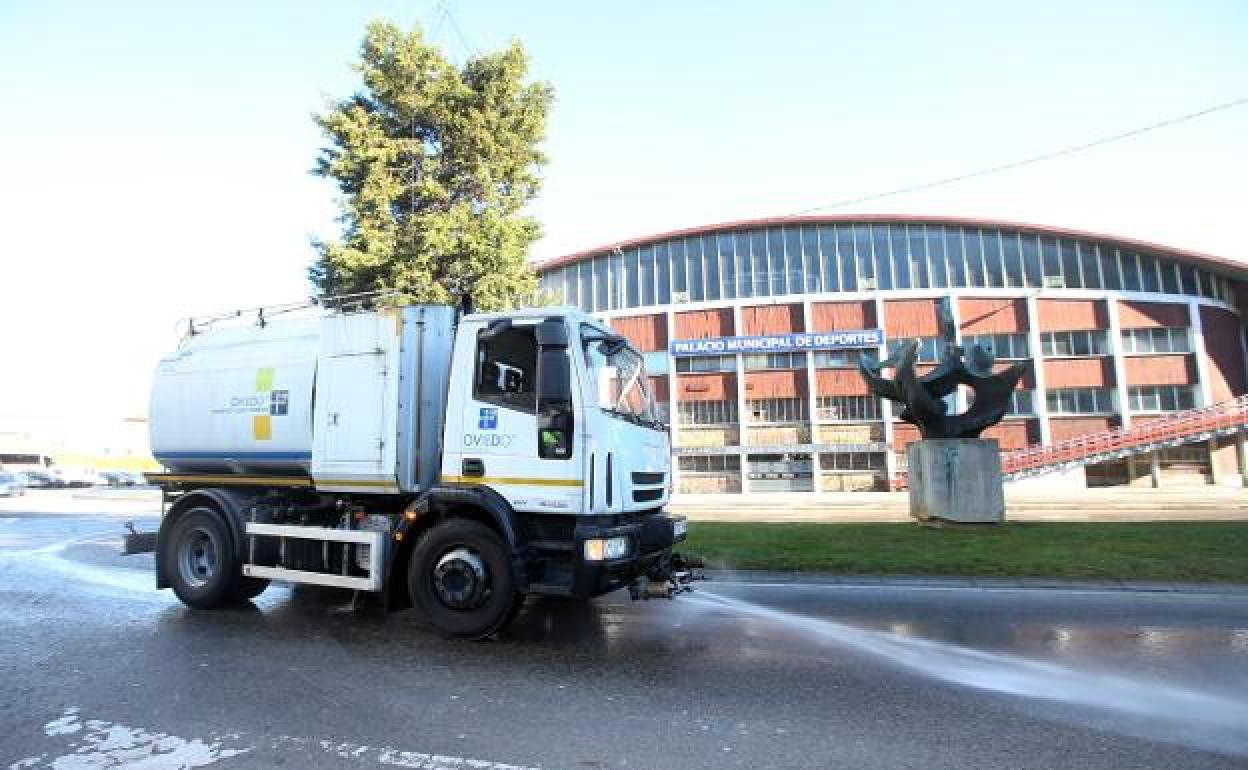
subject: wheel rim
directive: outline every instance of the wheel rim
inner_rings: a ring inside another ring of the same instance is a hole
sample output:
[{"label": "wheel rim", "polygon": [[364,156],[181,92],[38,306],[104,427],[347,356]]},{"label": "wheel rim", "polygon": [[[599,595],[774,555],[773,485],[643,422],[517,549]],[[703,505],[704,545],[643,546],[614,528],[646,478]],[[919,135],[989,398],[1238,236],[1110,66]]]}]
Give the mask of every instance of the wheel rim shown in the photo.
[{"label": "wheel rim", "polygon": [[199,588],[207,584],[216,575],[219,564],[219,557],[216,542],[209,532],[202,528],[195,528],[185,534],[180,544],[177,560],[181,579],[187,585],[194,588]]},{"label": "wheel rim", "polygon": [[433,584],[436,595],[441,603],[454,610],[471,610],[479,608],[484,604],[489,592],[490,577],[489,572],[479,553],[472,549],[464,546],[456,546],[445,553],[439,558],[433,572]]}]

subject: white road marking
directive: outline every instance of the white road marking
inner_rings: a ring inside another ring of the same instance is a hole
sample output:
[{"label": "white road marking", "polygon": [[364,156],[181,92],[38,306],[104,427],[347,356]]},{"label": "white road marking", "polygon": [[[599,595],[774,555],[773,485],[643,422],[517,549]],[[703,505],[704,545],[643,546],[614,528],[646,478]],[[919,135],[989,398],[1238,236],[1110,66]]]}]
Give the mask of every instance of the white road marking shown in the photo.
[{"label": "white road marking", "polygon": [[[172,770],[204,767],[254,750],[255,745],[223,749],[223,743],[240,744],[248,741],[241,733],[215,734],[206,739],[190,739],[102,720],[82,720],[78,708],[67,708],[61,716],[44,724],[45,736],[67,741],[59,750],[21,759],[9,765],[9,770],[43,767],[55,770],[103,770],[117,768],[132,770]],[[418,752],[387,746],[375,747],[358,743],[308,739],[284,736],[263,736],[259,741],[285,753],[319,751],[365,766],[385,766],[424,770],[541,770],[537,768],[464,757]]]},{"label": "white road marking", "polygon": [[440,755],[404,750],[386,746],[375,747],[347,742],[323,741],[319,741],[320,748],[341,758],[346,759],[376,763],[380,765],[409,768],[413,770],[539,770],[539,768],[528,767],[449,755]]},{"label": "white road marking", "polygon": [[203,767],[250,751],[251,747],[239,749],[224,749],[219,742],[190,739],[100,720],[81,721],[77,709],[71,708],[44,726],[44,734],[50,737],[73,735],[61,755],[48,759],[48,754],[25,758],[10,765],[10,770],[42,766],[60,770],[102,770],[108,768],[126,768],[132,770],[167,770]]},{"label": "white road marking", "polygon": [[77,733],[83,728],[77,717],[78,708],[71,708],[66,710],[65,714],[61,717],[48,723],[44,727],[45,735],[52,736]]}]

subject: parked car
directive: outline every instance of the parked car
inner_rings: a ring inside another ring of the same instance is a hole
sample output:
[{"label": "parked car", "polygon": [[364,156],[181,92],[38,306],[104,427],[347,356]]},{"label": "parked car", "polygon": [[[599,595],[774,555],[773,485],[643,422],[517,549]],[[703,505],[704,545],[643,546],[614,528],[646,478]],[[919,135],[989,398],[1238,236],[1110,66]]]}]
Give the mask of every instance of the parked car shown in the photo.
[{"label": "parked car", "polygon": [[90,487],[103,482],[95,468],[85,467],[63,469],[61,476],[65,486],[72,487]]},{"label": "parked car", "polygon": [[22,477],[15,473],[0,471],[0,497],[4,497],[19,496],[25,494],[26,486]]},{"label": "parked car", "polygon": [[101,483],[117,487],[130,487],[144,485],[147,483],[145,477],[140,473],[123,470],[101,470],[98,474]]},{"label": "parked car", "polygon": [[98,472],[99,482],[111,487],[118,486],[131,486],[132,482],[124,471],[104,470]]},{"label": "parked car", "polygon": [[122,471],[123,474],[129,477],[130,481],[129,486],[147,486],[148,482],[144,474],[140,472],[132,471]]},{"label": "parked car", "polygon": [[27,488],[40,489],[58,488],[63,485],[57,477],[50,473],[42,471],[27,470],[20,473]]}]

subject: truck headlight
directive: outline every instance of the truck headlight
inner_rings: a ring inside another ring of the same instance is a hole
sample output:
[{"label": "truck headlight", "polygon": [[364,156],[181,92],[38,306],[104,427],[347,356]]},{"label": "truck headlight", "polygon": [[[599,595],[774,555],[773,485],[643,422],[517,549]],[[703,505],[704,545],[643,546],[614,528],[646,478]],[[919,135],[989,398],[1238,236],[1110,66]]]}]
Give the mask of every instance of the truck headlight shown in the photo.
[{"label": "truck headlight", "polygon": [[681,518],[673,521],[673,535],[678,538],[683,537],[687,535],[688,524],[686,519]]},{"label": "truck headlight", "polygon": [[583,552],[585,561],[595,562],[623,558],[629,554],[631,546],[631,540],[626,536],[616,536],[618,537],[588,539],[584,541]]}]

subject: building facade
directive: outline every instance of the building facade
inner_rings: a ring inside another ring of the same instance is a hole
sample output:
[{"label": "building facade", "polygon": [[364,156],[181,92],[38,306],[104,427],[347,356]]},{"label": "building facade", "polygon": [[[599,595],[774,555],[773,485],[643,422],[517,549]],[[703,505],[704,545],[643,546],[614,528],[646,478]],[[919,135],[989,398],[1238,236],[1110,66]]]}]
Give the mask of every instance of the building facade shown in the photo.
[{"label": "building facade", "polygon": [[[883,490],[903,466],[905,445],[918,438],[917,429],[894,419],[889,404],[868,395],[856,364],[863,351],[881,357],[905,339],[919,338],[921,363],[939,358],[938,306],[949,298],[961,343],[989,346],[1001,362],[1030,361],[1004,421],[985,433],[1007,450],[1155,420],[1170,413],[1222,402],[1246,393],[1246,350],[1240,303],[1248,268],[1230,260],[1128,239],[1033,225],[954,218],[822,216],[733,222],[634,239],[548,261],[539,267],[543,289],[609,322],[645,354],[653,390],[672,429],[677,490],[684,493]],[[1219,439],[1080,470],[1070,481],[1081,484],[1241,483],[1236,441]]]}]

